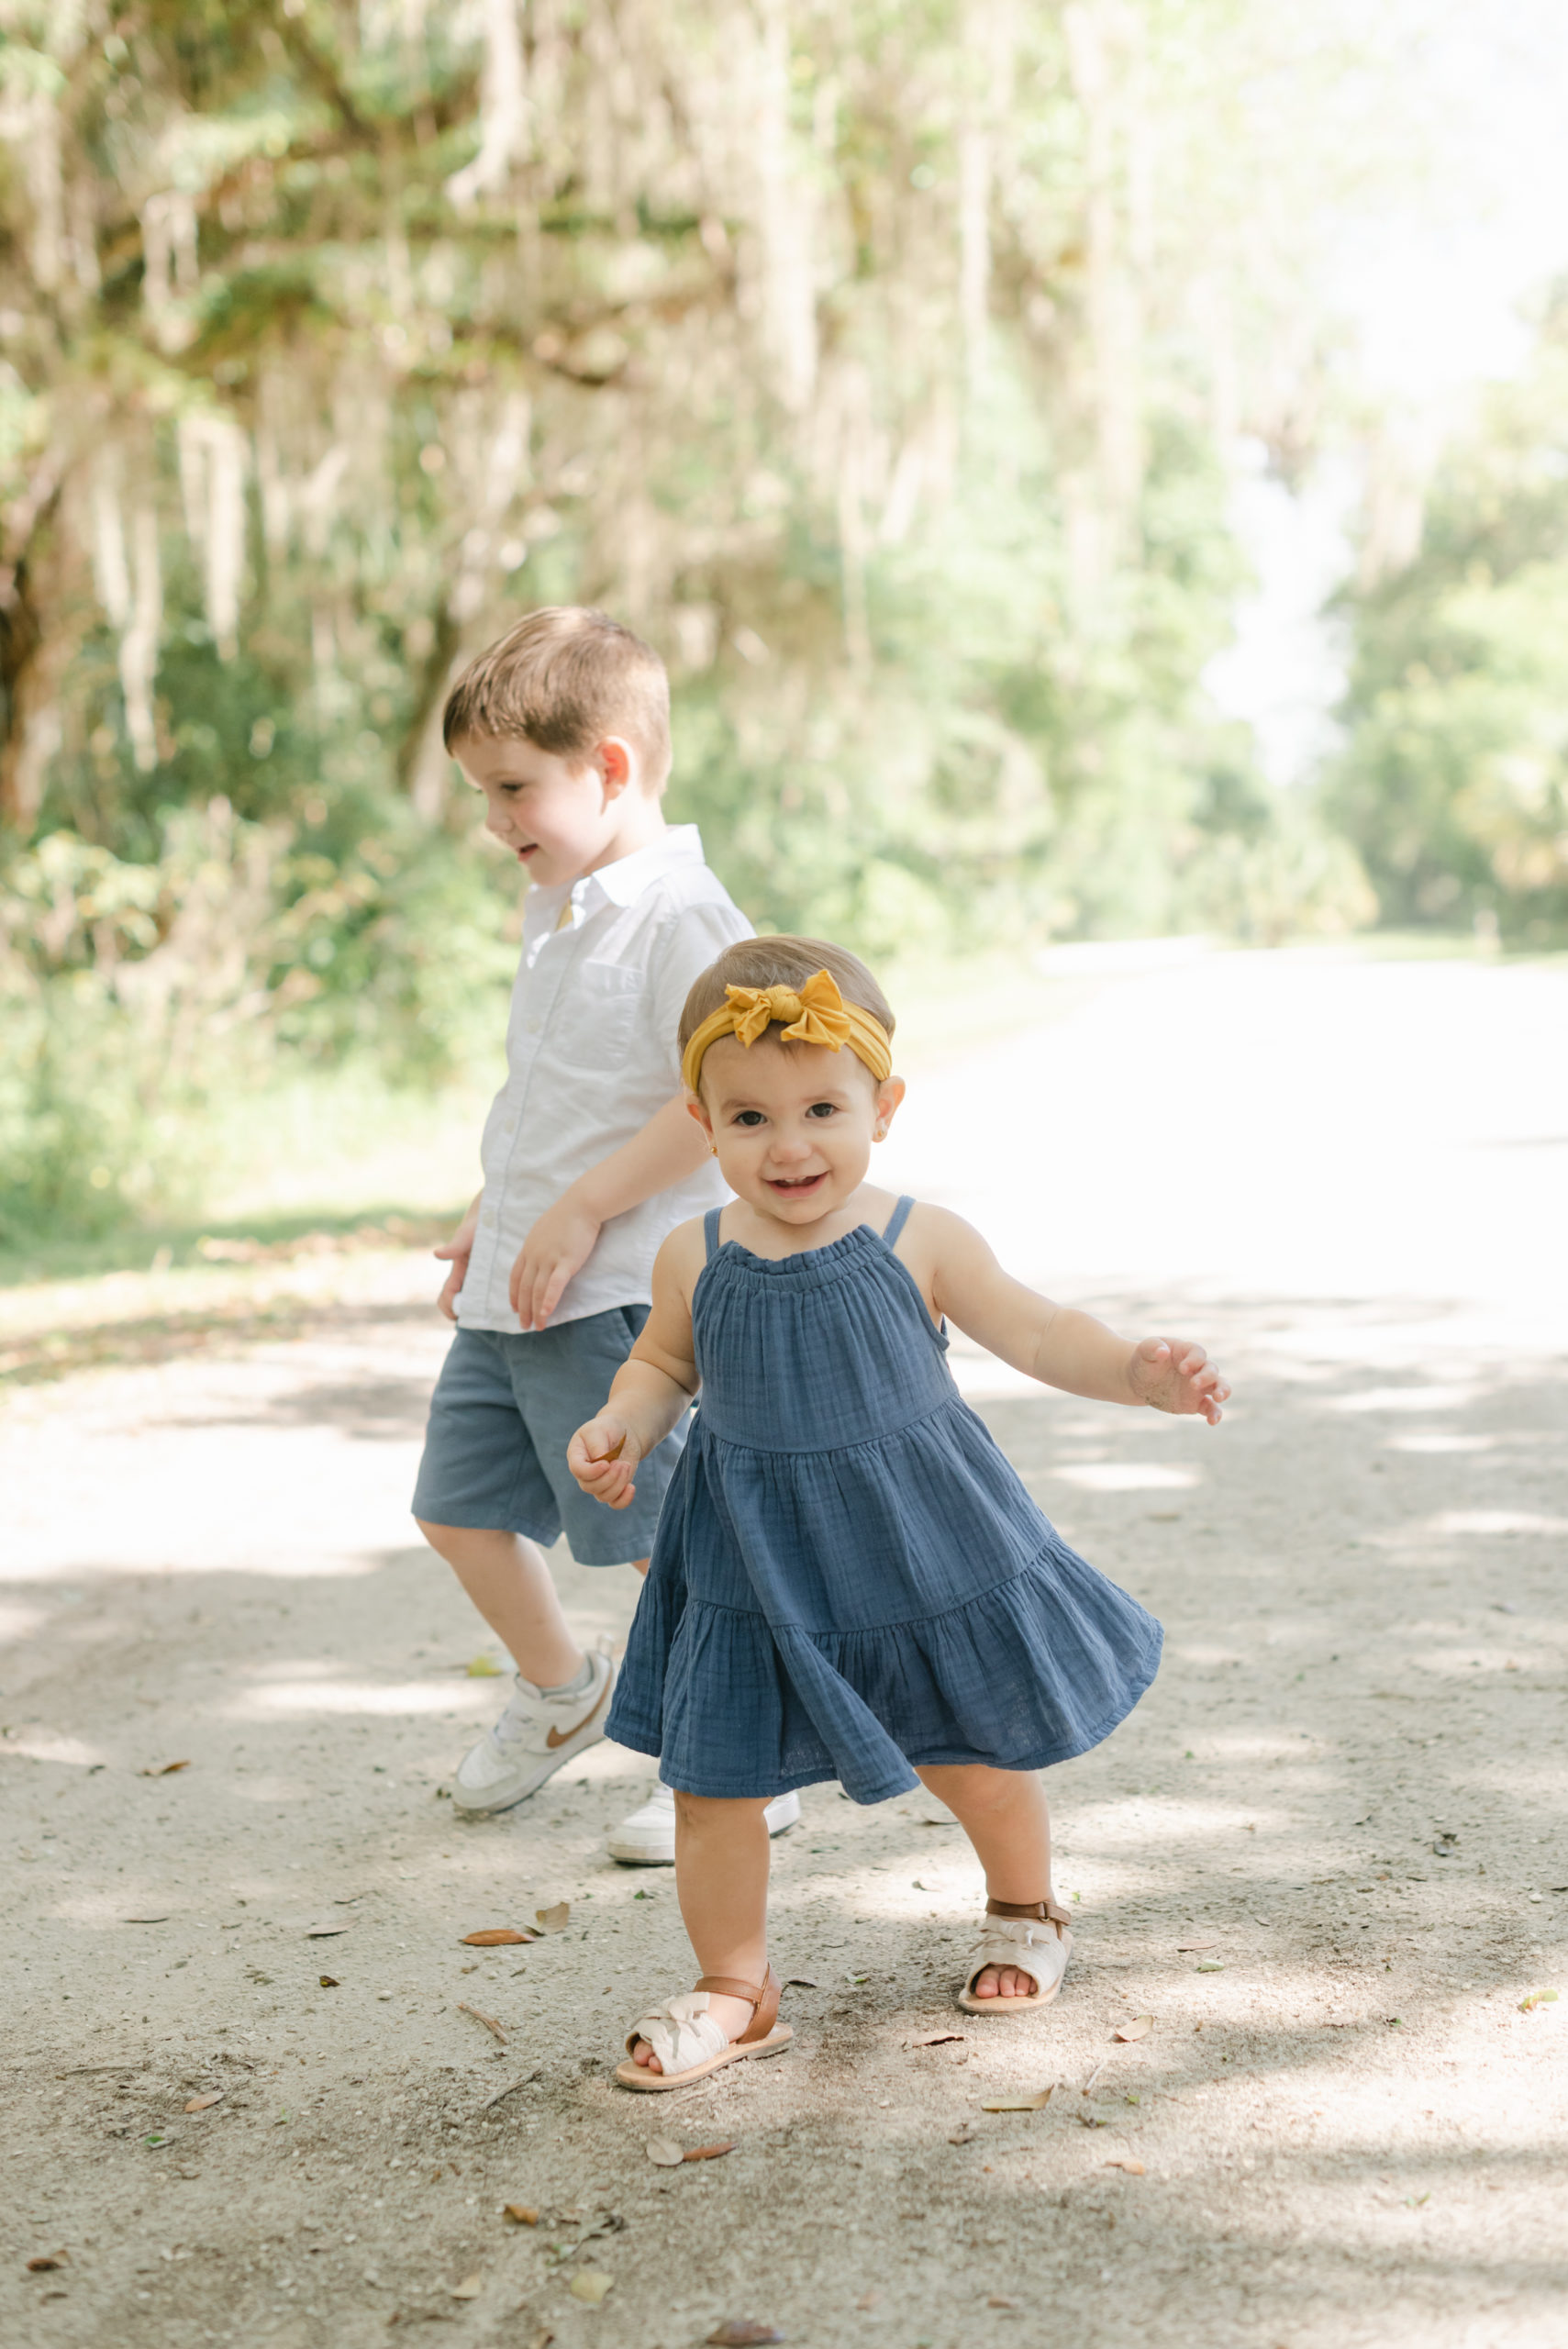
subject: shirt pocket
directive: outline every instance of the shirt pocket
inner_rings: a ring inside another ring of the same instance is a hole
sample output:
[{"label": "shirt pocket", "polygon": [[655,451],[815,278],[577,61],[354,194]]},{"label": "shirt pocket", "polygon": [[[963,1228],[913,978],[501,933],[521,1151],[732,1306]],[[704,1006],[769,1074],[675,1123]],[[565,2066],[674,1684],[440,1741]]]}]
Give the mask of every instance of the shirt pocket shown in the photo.
[{"label": "shirt pocket", "polygon": [[576,984],[577,1004],[573,1025],[581,1040],[583,1055],[588,1065],[604,1070],[618,1069],[629,1054],[646,991],[645,974],[619,964],[588,960],[581,966]]}]

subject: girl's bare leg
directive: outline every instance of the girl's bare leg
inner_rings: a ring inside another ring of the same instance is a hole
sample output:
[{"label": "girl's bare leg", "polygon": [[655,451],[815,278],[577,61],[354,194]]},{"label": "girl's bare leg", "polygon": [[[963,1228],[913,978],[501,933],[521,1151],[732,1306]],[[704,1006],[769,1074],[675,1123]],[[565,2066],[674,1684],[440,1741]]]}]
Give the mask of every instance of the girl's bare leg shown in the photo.
[{"label": "girl's bare leg", "polygon": [[[767,1963],[767,1896],[771,1844],[764,1819],[765,1799],[712,1799],[677,1792],[675,1864],[678,1897],[700,1975],[727,1976],[761,1986]],[[749,2026],[753,2009],[743,2000],[712,1993],[710,2011],[714,2020],[732,2041]],[[634,2058],[657,2072],[662,2068],[644,2042],[639,2042]]]},{"label": "girl's bare leg", "polygon": [[[1032,1903],[1051,1898],[1050,1814],[1042,1787],[1034,1773],[996,1769],[983,1765],[946,1765],[918,1769],[921,1781],[955,1812],[984,1867],[988,1896],[1010,1903]],[[1034,1988],[1031,1979],[1013,1967],[986,1967],[974,1984],[975,1996],[1029,1996]]]}]

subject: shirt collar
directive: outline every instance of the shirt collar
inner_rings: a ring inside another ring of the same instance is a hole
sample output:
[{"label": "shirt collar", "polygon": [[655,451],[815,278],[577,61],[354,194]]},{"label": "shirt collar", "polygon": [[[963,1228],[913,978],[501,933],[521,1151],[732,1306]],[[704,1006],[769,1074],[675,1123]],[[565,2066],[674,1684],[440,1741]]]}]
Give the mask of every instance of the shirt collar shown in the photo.
[{"label": "shirt collar", "polygon": [[573,896],[587,914],[603,903],[629,907],[659,878],[678,866],[702,863],[703,849],[699,829],[694,823],[668,828],[659,838],[642,849],[595,870],[573,885]]},{"label": "shirt collar", "polygon": [[[606,905],[630,906],[665,873],[681,866],[703,863],[704,854],[700,832],[695,824],[671,827],[647,846],[578,879],[574,884],[531,888],[525,907],[525,936],[533,941],[529,957],[558,929],[573,930]],[[570,911],[570,920],[562,921],[562,911]]]}]

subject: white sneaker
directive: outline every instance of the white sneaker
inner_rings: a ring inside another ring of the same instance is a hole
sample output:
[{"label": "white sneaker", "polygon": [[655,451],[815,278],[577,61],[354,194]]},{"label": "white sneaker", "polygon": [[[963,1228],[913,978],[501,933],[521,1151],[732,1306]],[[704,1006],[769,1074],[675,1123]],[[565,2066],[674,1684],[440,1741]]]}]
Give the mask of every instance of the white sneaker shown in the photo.
[{"label": "white sneaker", "polygon": [[[661,1784],[648,1800],[612,1832],[606,1846],[611,1858],[628,1865],[671,1865],[675,1859],[675,1812],[673,1790]],[[797,1825],[801,1813],[798,1795],[791,1790],[767,1805],[764,1814],[770,1835],[775,1836]]]},{"label": "white sneaker", "polygon": [[453,1809],[473,1817],[505,1810],[530,1796],[577,1754],[604,1737],[605,1720],[617,1674],[610,1656],[595,1652],[588,1656],[593,1674],[588,1689],[571,1695],[548,1697],[517,1675],[514,1694],[497,1722],[464,1756],[452,1784]]}]

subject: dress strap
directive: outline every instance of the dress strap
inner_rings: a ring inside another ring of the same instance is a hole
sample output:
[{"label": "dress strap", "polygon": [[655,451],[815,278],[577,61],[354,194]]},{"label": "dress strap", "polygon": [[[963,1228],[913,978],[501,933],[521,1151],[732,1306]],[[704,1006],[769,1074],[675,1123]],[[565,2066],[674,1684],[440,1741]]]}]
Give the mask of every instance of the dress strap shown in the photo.
[{"label": "dress strap", "polygon": [[704,1218],[704,1228],[706,1261],[711,1263],[718,1252],[720,1245],[718,1234],[719,1220],[722,1213],[722,1207],[715,1207],[706,1211]]},{"label": "dress strap", "polygon": [[911,1195],[900,1197],[881,1236],[888,1248],[895,1248],[909,1213],[916,1202]]}]

